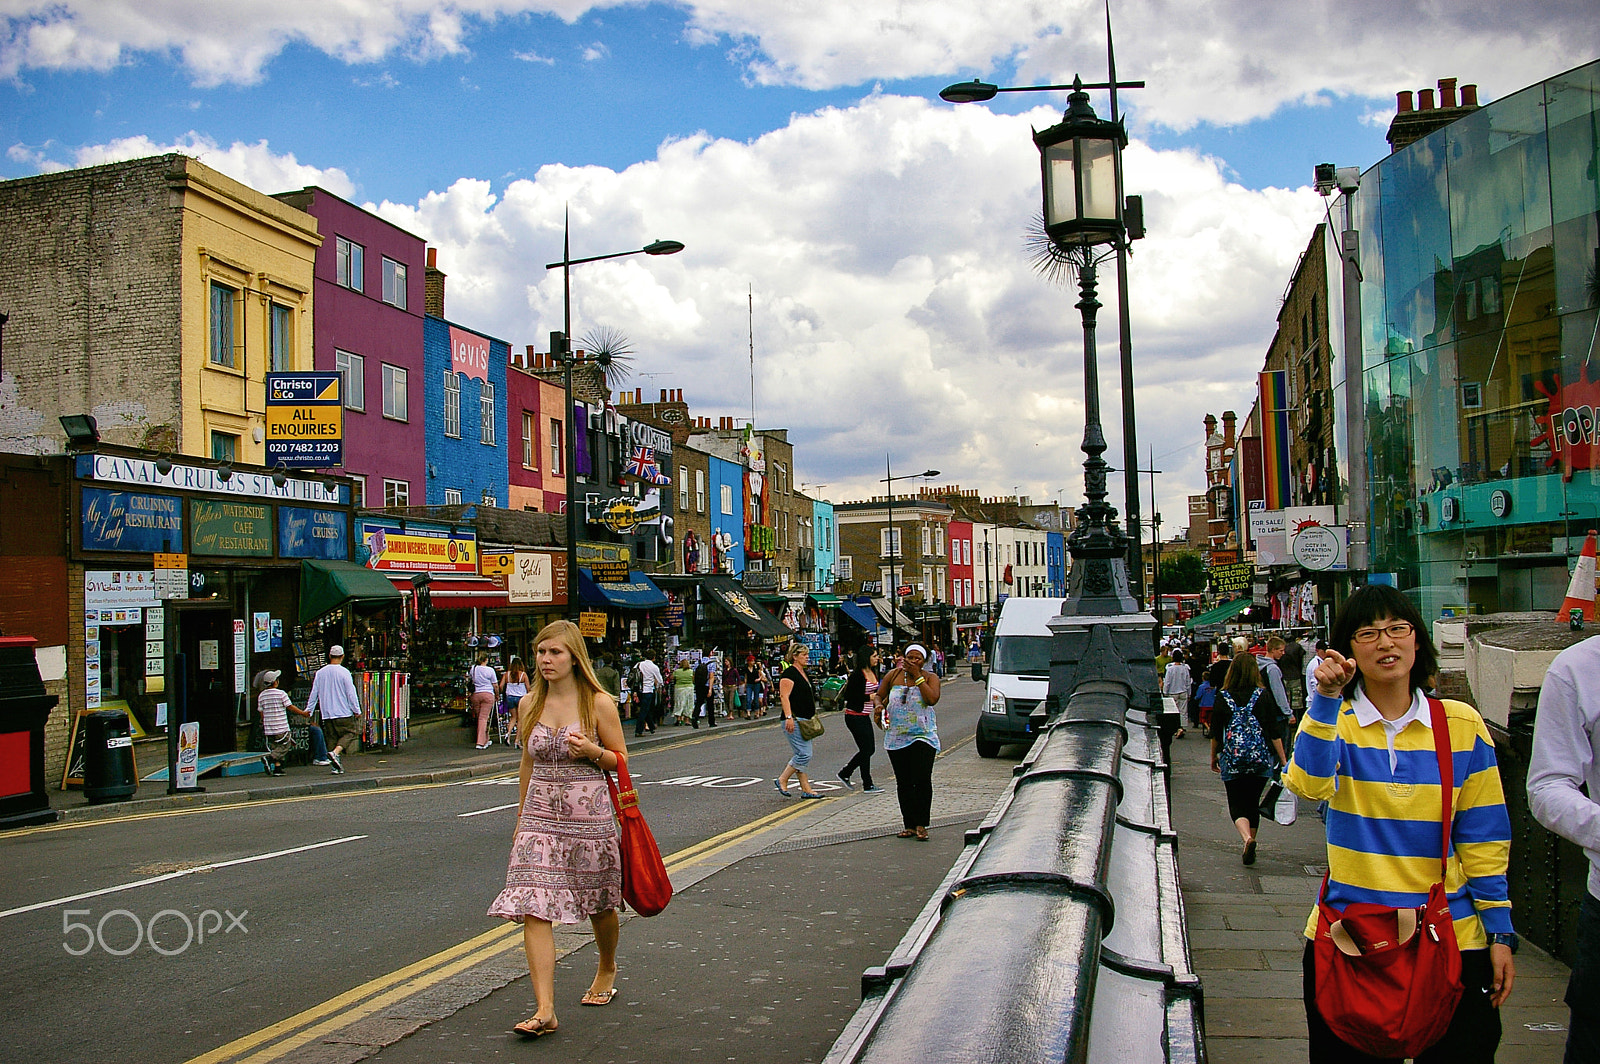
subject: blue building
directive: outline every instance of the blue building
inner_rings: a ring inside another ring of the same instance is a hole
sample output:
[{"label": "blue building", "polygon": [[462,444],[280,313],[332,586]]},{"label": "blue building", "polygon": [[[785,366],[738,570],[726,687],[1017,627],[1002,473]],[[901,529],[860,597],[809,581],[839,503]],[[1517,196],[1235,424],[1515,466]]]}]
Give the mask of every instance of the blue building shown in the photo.
[{"label": "blue building", "polygon": [[[813,566],[814,574],[812,587],[818,591],[830,591],[835,578],[834,568],[836,555],[837,533],[833,503],[814,499],[812,520],[813,536]],[[942,589],[940,597],[944,597]]]},{"label": "blue building", "polygon": [[506,506],[509,502],[506,405],[508,343],[431,315],[424,322],[425,498],[412,502],[430,505],[467,504]]},{"label": "blue building", "polygon": [[709,516],[711,536],[725,535],[719,542],[727,544],[727,549],[713,552],[712,557],[726,559],[725,571],[741,575],[745,570],[744,466],[713,455],[708,455],[710,485]]},{"label": "blue building", "polygon": [[1064,597],[1066,593],[1067,573],[1065,535],[1057,531],[1046,531],[1046,558],[1048,595],[1052,597]]}]

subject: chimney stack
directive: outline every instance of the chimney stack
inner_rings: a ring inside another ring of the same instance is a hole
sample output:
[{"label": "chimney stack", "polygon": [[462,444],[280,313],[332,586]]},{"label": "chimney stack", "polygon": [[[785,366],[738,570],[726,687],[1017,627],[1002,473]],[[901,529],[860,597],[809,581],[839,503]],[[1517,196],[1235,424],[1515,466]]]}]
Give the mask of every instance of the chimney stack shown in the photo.
[{"label": "chimney stack", "polygon": [[426,252],[424,308],[427,315],[444,319],[445,281],[447,275],[437,268],[437,248],[429,247]]},{"label": "chimney stack", "polygon": [[1418,107],[1418,111],[1430,111],[1435,109],[1434,90],[1432,88],[1419,90],[1418,95],[1419,102]]},{"label": "chimney stack", "polygon": [[1476,84],[1460,85],[1458,94],[1458,78],[1447,77],[1437,80],[1437,106],[1434,88],[1424,88],[1416,91],[1416,107],[1412,106],[1412,91],[1397,92],[1397,113],[1388,130],[1387,137],[1391,150],[1396,152],[1479,108]]},{"label": "chimney stack", "polygon": [[1461,106],[1467,108],[1476,108],[1479,106],[1477,98],[1477,86],[1474,84],[1469,84],[1461,87]]},{"label": "chimney stack", "polygon": [[1397,92],[1397,112],[1401,114],[1412,112],[1414,109],[1414,100],[1412,91],[1407,90]]}]

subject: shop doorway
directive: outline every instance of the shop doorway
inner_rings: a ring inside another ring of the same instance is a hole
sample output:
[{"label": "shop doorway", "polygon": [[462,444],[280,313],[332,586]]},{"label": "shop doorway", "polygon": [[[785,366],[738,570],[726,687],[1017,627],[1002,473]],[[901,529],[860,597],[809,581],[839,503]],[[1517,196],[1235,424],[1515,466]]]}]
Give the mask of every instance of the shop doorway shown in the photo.
[{"label": "shop doorway", "polygon": [[187,697],[187,719],[200,723],[200,755],[227,753],[236,750],[234,673],[232,616],[229,610],[186,610],[178,610],[178,648],[185,657],[186,674],[183,678]]}]

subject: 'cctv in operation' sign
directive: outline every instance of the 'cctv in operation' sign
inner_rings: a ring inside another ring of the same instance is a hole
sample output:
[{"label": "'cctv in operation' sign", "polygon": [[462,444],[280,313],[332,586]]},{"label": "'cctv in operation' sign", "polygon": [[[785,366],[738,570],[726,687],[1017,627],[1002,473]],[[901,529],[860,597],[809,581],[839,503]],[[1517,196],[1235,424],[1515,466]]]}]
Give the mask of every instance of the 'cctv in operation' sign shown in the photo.
[{"label": "'cctv in operation' sign", "polygon": [[336,372],[268,373],[266,379],[266,422],[265,465],[272,466],[282,464],[290,468],[318,468],[342,465],[342,433],[343,427],[342,374]]}]

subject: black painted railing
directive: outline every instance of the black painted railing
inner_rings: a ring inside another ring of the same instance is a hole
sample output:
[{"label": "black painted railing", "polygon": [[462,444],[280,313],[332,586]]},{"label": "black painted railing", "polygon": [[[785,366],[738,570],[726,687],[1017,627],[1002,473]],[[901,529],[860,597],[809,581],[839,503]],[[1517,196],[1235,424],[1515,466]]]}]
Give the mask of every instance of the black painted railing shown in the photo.
[{"label": "black painted railing", "polygon": [[1203,1062],[1201,987],[1191,969],[1168,805],[1168,768],[1162,761],[1155,725],[1162,704],[1153,686],[1132,678],[1153,674],[1148,627],[1097,623],[1060,629],[1045,728],[983,824],[968,833],[962,854],[884,966],[863,974],[863,1002],[825,1059],[830,1064],[925,1062]]}]

